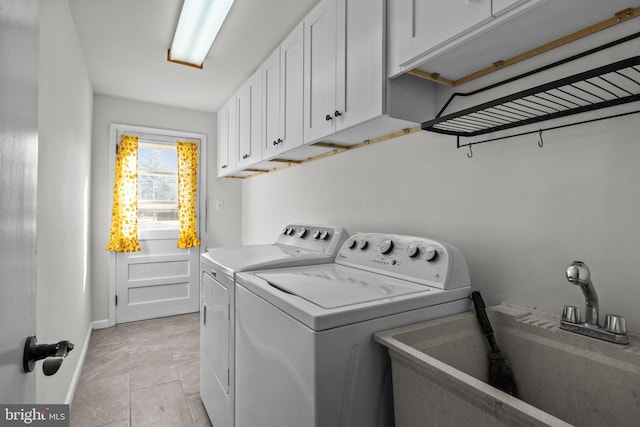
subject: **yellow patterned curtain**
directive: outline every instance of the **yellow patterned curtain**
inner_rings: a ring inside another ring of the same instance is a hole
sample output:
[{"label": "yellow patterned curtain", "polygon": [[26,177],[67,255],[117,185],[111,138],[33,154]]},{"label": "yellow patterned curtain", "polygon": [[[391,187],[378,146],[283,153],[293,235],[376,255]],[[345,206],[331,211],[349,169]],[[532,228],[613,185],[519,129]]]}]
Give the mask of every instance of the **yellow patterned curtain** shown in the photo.
[{"label": "yellow patterned curtain", "polygon": [[138,137],[122,135],[120,141],[117,154],[112,213],[112,219],[110,235],[110,239],[106,249],[110,251],[125,252],[135,252],[140,251],[140,245],[138,239]]},{"label": "yellow patterned curtain", "polygon": [[178,206],[179,228],[178,248],[188,248],[200,246],[200,242],[197,235],[197,221],[196,217],[197,195],[198,146],[196,142],[189,142],[177,141],[178,165]]}]

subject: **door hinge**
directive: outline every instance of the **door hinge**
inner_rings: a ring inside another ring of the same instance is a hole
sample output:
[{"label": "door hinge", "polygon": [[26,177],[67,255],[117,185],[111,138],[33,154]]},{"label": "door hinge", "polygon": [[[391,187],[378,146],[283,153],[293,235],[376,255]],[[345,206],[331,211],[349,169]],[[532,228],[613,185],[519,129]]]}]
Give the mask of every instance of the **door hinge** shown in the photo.
[{"label": "door hinge", "polygon": [[118,297],[119,296],[115,295],[115,304],[117,307],[118,303]]}]

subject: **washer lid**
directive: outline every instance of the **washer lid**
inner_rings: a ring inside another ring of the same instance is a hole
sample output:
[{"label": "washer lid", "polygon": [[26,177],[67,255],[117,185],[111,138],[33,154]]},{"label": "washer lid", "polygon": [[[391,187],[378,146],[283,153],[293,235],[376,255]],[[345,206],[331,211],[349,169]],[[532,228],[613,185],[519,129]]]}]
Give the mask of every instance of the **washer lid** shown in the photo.
[{"label": "washer lid", "polygon": [[300,270],[255,273],[256,275],[266,281],[269,285],[289,294],[297,296],[324,309],[331,309],[392,298],[420,292],[428,292],[430,287],[382,275],[369,273],[355,269],[341,270],[317,269]]},{"label": "washer lid", "polygon": [[257,270],[260,269],[284,267],[293,267],[303,265],[309,265],[333,262],[333,257],[321,252],[289,246],[277,244],[271,244],[267,245],[253,245],[234,247],[228,247],[210,251],[201,256],[201,261],[205,261],[212,265],[218,270],[222,271],[232,277],[234,273],[251,269]]}]

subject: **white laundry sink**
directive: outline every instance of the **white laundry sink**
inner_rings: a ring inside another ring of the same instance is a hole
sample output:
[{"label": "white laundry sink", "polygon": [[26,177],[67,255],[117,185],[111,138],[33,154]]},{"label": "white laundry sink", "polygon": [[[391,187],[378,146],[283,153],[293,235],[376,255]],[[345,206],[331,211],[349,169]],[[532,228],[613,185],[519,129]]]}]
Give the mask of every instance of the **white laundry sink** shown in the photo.
[{"label": "white laundry sink", "polygon": [[514,373],[518,389],[518,399],[488,385],[488,348],[474,313],[468,312],[375,334],[375,339],[388,348],[391,356],[396,427],[417,426],[509,426],[594,426],[637,427],[640,419],[640,339],[630,334],[630,344],[625,346],[597,340],[559,329],[559,317],[537,311],[509,305],[500,305],[487,309],[497,340]]}]

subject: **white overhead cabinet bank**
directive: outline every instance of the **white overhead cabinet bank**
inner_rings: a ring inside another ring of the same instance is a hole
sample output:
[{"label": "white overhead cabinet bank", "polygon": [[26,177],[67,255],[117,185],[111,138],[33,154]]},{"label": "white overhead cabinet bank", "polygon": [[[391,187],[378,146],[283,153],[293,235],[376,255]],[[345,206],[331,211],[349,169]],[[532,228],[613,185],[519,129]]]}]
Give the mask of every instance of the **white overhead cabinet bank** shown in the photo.
[{"label": "white overhead cabinet bank", "polygon": [[299,161],[336,149],[332,144],[353,145],[386,134],[414,126],[425,118],[433,115],[434,107],[433,83],[408,75],[389,81],[386,77],[386,0],[322,0],[266,60],[259,69],[262,81],[257,81],[258,70],[251,80],[255,87],[262,86],[262,96],[254,95],[249,99],[243,85],[218,113],[219,127],[218,176],[247,176],[257,171],[268,171],[288,161]]}]

